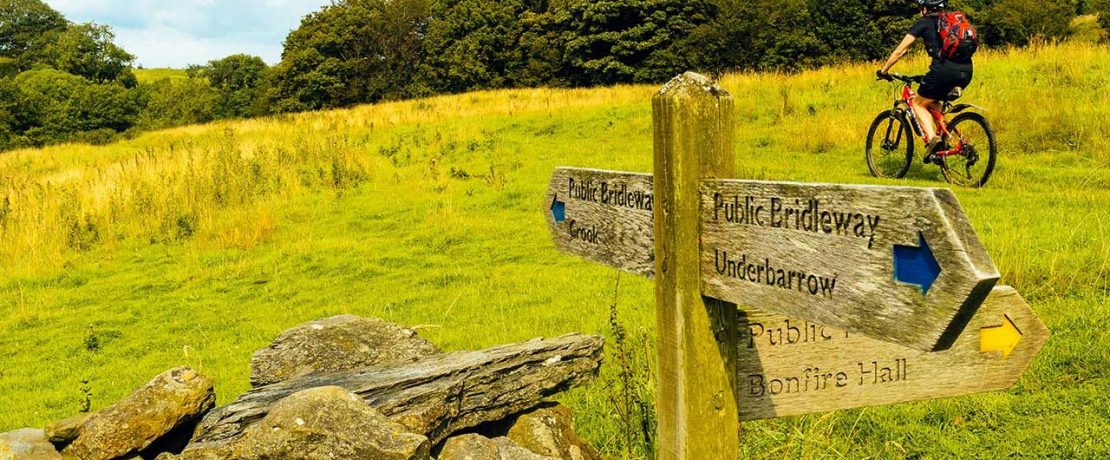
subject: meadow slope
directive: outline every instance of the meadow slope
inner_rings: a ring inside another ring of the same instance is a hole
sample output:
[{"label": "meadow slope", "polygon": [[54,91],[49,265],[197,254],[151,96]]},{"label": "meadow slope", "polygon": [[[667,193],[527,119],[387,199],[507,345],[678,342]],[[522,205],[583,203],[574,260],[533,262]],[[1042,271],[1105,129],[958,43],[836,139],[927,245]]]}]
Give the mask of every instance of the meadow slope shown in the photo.
[{"label": "meadow slope", "polygon": [[[626,334],[634,369],[643,369],[655,327],[651,283],[556,252],[546,233],[540,200],[553,168],[562,165],[647,172],[652,168],[651,86],[630,86],[587,90],[505,90],[174,129],[107,146],[70,145],[0,154],[0,431],[31,426],[110,404],[167,367],[191,365],[216,379],[219,403],[227,403],[248,388],[250,354],[283,330],[301,322],[341,313],[375,316],[411,326],[447,350],[471,349],[574,331],[605,334],[613,352],[616,333]],[[1110,48],[1061,44],[1024,51],[997,51],[981,55],[968,100],[987,107],[1001,142],[1001,163],[985,190],[955,190],[1007,283],[1021,291],[1054,334],[1018,385],[1009,391],[744,424],[742,439],[746,458],[966,458],[1003,457],[1110,458],[1110,122]],[[875,184],[943,185],[937,171],[917,164],[904,182],[871,179],[863,157],[864,136],[872,118],[889,105],[896,88],[873,80],[874,65],[854,65],[790,74],[727,75],[721,83],[736,98],[738,176],[745,178]],[[577,411],[580,431],[610,455],[640,459],[646,451],[630,432],[617,371],[619,360],[611,357],[599,382],[562,398]],[[637,398],[650,398],[650,381],[639,372],[629,381]],[[921,59],[899,65],[906,72],[925,67]],[[609,321],[614,303],[619,329]]]}]

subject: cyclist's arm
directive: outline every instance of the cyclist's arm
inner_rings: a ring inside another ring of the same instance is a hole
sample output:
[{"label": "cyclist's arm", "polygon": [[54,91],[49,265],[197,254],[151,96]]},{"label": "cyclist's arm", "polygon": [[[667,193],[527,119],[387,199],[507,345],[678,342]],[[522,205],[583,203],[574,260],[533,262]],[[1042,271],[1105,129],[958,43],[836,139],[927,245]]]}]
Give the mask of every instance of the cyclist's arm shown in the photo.
[{"label": "cyclist's arm", "polygon": [[911,34],[907,34],[902,41],[891,55],[882,69],[882,73],[888,73],[893,66],[903,57],[905,56],[916,41],[917,37]]}]

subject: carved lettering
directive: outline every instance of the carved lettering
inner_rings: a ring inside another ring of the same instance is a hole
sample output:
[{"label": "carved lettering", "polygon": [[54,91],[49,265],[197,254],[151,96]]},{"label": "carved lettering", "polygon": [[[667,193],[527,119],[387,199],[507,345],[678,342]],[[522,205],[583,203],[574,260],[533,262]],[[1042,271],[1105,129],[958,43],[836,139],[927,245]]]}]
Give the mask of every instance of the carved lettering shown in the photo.
[{"label": "carved lettering", "polygon": [[599,244],[599,234],[597,226],[582,226],[575,220],[572,219],[568,221],[568,231],[572,239],[584,241],[593,244]]},{"label": "carved lettering", "polygon": [[838,335],[848,339],[848,333],[838,331],[834,334],[835,329],[804,321],[786,319],[784,323],[771,325],[753,322],[748,324],[746,341],[748,348],[758,348],[756,347],[823,343],[831,340]]},{"label": "carved lettering", "polygon": [[761,284],[786,290],[794,290],[816,296],[832,298],[837,281],[837,276],[827,277],[796,270],[790,270],[781,268],[767,259],[760,261],[749,261],[747,254],[741,255],[739,259],[729,257],[729,252],[716,249],[714,261],[717,274],[757,284]]},{"label": "carved lettering", "polygon": [[905,383],[908,379],[908,361],[903,357],[884,362],[876,361],[858,363],[858,378],[853,378],[851,370],[830,370],[817,367],[807,367],[795,375],[777,376],[769,376],[765,374],[747,374],[747,395],[754,398],[842,389],[850,389],[850,382],[857,381],[859,386]]},{"label": "carved lettering", "polygon": [[729,224],[754,226],[821,234],[860,238],[866,240],[868,248],[872,248],[881,220],[881,216],[846,210],[827,209],[820,199],[795,199],[791,201],[780,197],[768,197],[763,201],[751,196],[726,196],[718,192],[714,194],[714,222],[724,222]]}]

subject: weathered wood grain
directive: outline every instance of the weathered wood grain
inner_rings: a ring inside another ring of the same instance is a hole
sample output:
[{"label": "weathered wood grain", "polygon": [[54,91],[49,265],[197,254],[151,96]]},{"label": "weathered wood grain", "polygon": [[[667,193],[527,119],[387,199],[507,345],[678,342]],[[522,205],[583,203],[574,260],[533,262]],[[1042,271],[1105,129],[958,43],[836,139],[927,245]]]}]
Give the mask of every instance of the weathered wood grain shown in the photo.
[{"label": "weathered wood grain", "polygon": [[[556,246],[562,251],[636,274],[650,277],[654,276],[653,218],[654,200],[651,175],[575,168],[557,168],[544,199],[544,211],[551,235]],[[563,207],[563,214],[557,218],[554,209],[560,202]]]},{"label": "weathered wood grain", "polygon": [[658,194],[654,218],[658,369],[659,388],[657,393],[658,441],[657,459],[736,459],[739,453],[738,424],[735,390],[735,305],[703,297],[701,289],[699,183],[702,179],[732,176],[734,167],[733,140],[733,99],[706,77],[688,73],[669,82],[653,100],[655,176],[653,190]]},{"label": "weathered wood grain", "polygon": [[[719,180],[702,182],[702,257],[705,295],[838,328],[922,350],[943,350],[951,345],[1000,277],[951,191],[945,189]],[[895,271],[895,247],[919,248],[923,237],[940,267],[939,276],[923,293],[923,286],[897,281]]]},{"label": "weathered wood grain", "polygon": [[[745,421],[961,395],[1009,388],[1016,382],[1048,338],[1049,332],[1029,306],[1013,288],[1000,286],[995,288],[950,349],[938,352],[924,352],[780,315],[750,310],[739,314],[738,372],[740,419]],[[1013,333],[1014,342],[1004,335],[1001,342],[989,343],[993,335],[1006,332]]]},{"label": "weathered wood grain", "polygon": [[589,382],[595,377],[601,363],[603,339],[595,336],[568,335],[560,338],[531,341],[484,350],[430,356],[416,363],[310,376],[252,389],[230,404],[216,409],[204,417],[189,448],[203,448],[230,442],[239,437],[245,429],[265,416],[272,405],[286,396],[306,389],[325,386],[339,386],[357,394],[369,405],[415,432],[426,435],[435,443],[456,431],[503,418],[535,407],[546,397]]}]

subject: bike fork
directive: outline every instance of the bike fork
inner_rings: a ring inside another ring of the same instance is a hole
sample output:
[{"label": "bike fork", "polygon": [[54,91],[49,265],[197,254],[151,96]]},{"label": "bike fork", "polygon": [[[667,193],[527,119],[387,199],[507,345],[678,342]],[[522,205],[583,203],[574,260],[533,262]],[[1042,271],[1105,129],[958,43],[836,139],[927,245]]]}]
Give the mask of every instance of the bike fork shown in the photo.
[{"label": "bike fork", "polygon": [[912,107],[906,107],[901,109],[906,115],[911,122],[911,126],[918,137],[923,137],[923,129]]}]

